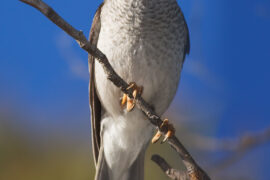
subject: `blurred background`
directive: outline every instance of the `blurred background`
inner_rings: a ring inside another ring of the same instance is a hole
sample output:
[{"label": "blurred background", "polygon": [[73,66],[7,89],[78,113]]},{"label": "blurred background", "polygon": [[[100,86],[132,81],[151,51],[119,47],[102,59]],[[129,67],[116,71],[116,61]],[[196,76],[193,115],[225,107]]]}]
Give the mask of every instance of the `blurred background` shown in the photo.
[{"label": "blurred background", "polygon": [[[190,30],[191,44],[191,52],[185,62],[180,85],[174,101],[164,117],[169,117],[176,127],[179,138],[190,151],[199,164],[209,172],[210,176],[217,180],[229,179],[236,180],[270,180],[270,150],[270,73],[269,69],[270,63],[270,0],[225,0],[221,1],[211,0],[179,0]],[[0,180],[88,180],[94,178],[94,169],[91,151],[89,106],[88,101],[88,78],[87,55],[74,41],[37,11],[18,1],[3,1],[0,10],[0,166]],[[68,0],[62,1],[46,0],[57,12],[76,28],[82,30],[88,34],[93,16],[101,0]],[[176,168],[182,168],[181,162],[176,153],[166,145],[151,145],[146,155],[146,179],[168,179],[159,168],[150,159],[152,154],[157,153],[161,155],[172,165]]]}]

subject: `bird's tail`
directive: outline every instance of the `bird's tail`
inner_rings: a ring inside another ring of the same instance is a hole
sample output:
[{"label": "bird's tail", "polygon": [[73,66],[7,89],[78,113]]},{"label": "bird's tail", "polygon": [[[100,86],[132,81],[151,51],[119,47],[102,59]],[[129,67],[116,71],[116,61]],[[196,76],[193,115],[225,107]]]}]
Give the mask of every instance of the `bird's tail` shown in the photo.
[{"label": "bird's tail", "polygon": [[109,175],[110,174],[110,170],[106,162],[105,158],[103,145],[102,144],[99,150],[99,153],[98,160],[96,168],[95,180],[109,180],[111,179]]},{"label": "bird's tail", "polygon": [[130,180],[143,180],[144,178],[144,164],[145,154],[145,150],[143,147],[143,149],[138,156],[138,157],[134,162],[130,168],[129,167],[127,179]]},{"label": "bird's tail", "polygon": [[[143,180],[144,178],[144,160],[145,152],[146,148],[143,148],[143,149],[140,153],[137,158],[128,170],[121,176],[123,178],[117,179],[118,180]],[[103,148],[101,146],[99,153],[98,163],[97,163],[95,180],[116,180],[115,177],[114,179],[113,173],[107,164],[105,159],[104,152]]]}]

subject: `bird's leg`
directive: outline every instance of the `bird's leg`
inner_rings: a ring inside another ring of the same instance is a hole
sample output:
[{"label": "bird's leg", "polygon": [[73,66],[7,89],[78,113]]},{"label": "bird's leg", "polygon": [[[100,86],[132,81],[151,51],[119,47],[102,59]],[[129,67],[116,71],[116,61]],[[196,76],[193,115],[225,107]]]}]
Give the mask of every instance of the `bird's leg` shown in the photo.
[{"label": "bird's leg", "polygon": [[141,86],[137,86],[136,83],[132,82],[130,82],[128,87],[127,90],[132,89],[133,93],[132,91],[133,98],[130,98],[127,94],[123,94],[122,98],[121,99],[121,106],[124,107],[126,103],[126,108],[129,113],[134,108],[135,104],[135,100],[137,96],[141,96],[143,89],[143,87]]},{"label": "bird's leg", "polygon": [[[170,124],[168,119],[165,119],[161,125],[160,125],[159,129],[166,129],[167,131],[166,135],[165,133],[165,137],[162,142],[162,143],[166,142],[168,138],[172,137],[175,133],[175,129],[171,123]],[[152,139],[152,143],[156,143],[160,138],[162,134],[163,133],[159,130],[158,130],[154,137]]]}]

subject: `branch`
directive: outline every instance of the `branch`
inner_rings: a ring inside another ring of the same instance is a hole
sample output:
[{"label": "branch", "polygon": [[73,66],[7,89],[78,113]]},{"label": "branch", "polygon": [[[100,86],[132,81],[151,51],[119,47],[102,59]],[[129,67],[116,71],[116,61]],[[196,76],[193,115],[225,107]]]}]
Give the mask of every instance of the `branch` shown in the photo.
[{"label": "branch", "polygon": [[178,137],[174,136],[170,138],[169,137],[168,142],[173,149],[179,154],[187,170],[187,172],[185,173],[171,168],[164,159],[157,155],[152,155],[152,160],[159,165],[164,172],[172,179],[177,180],[185,180],[189,179],[187,178],[188,176],[190,180],[210,180],[209,176],[200,168],[186,149],[182,144],[177,138]]},{"label": "branch", "polygon": [[160,167],[166,175],[170,178],[174,180],[186,180],[188,179],[188,175],[187,172],[180,171],[172,168],[171,167],[163,158],[158,155],[153,155],[151,159],[153,161],[160,166]]},{"label": "branch", "polygon": [[230,155],[224,158],[220,161],[216,163],[213,167],[211,171],[214,172],[216,172],[226,168],[240,159],[250,151],[260,145],[270,141],[270,128],[267,128],[267,129],[259,133],[253,134],[247,134],[238,138],[234,140],[228,141],[223,145],[224,149],[222,150],[226,150],[230,149],[227,147],[231,147],[230,151],[231,151]]},{"label": "branch", "polygon": [[247,133],[238,137],[230,138],[217,138],[213,137],[203,136],[199,134],[189,134],[187,135],[190,140],[191,146],[194,146],[194,148],[204,151],[213,152],[221,151],[234,153],[232,152],[243,151],[248,150],[270,141],[270,127],[262,131],[255,133]]},{"label": "branch", "polygon": [[[86,37],[84,36],[82,31],[77,30],[69,24],[61,17],[50,7],[47,4],[40,0],[20,0],[20,1],[29,5],[37,9],[55,24],[76,40],[82,49],[83,49],[96,58],[103,67],[108,79],[116,86],[121,89],[122,92],[126,94],[131,98],[133,98],[132,89],[128,89],[128,85],[114,70],[110,64],[106,56],[98,49],[89,43]],[[206,173],[200,168],[194,160],[189,153],[175,136],[168,139],[168,143],[176,150],[182,159],[183,162],[187,169],[188,174],[191,180],[206,180],[210,179]],[[155,112],[148,103],[146,103],[142,97],[138,96],[135,99],[137,107],[145,114],[152,124],[159,128],[163,121],[161,119]],[[164,136],[167,132],[169,127],[165,127],[160,129]]]}]

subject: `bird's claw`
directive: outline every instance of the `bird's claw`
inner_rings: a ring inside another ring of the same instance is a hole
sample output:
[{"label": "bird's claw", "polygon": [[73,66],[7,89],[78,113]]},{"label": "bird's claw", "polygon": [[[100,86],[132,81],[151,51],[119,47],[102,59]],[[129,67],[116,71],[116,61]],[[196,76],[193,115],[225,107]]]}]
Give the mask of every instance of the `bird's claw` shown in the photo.
[{"label": "bird's claw", "polygon": [[162,134],[159,130],[158,130],[154,137],[153,137],[151,141],[153,144],[157,142],[160,138]]},{"label": "bird's claw", "polygon": [[137,86],[136,83],[132,82],[130,83],[129,84],[129,85],[127,89],[128,90],[132,89],[134,91],[132,92],[133,98],[130,98],[127,94],[123,94],[122,99],[121,97],[121,101],[120,103],[123,109],[126,104],[126,108],[128,112],[132,111],[135,106],[135,101],[134,99],[142,94],[143,88],[142,86]]},{"label": "bird's claw", "polygon": [[[165,119],[161,125],[160,125],[159,129],[165,128],[167,129],[167,131],[165,135],[165,137],[162,141],[161,143],[163,143],[167,141],[168,139],[168,138],[172,137],[175,133],[175,129],[171,123],[170,124],[168,119]],[[154,137],[152,138],[152,142],[153,144],[157,142],[160,138],[162,134],[163,133],[159,130],[158,130]]]}]

